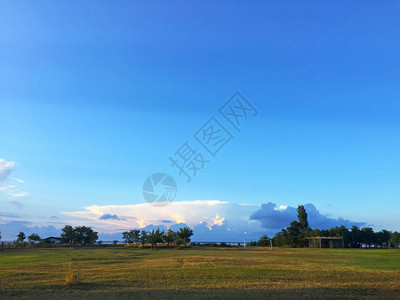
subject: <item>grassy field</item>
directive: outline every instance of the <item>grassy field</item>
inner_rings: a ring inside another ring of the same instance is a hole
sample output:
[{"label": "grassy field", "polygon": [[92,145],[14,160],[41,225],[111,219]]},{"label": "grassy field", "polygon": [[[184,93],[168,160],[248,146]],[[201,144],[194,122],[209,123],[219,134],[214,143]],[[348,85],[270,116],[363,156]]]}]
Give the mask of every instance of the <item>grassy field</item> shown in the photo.
[{"label": "grassy field", "polygon": [[392,250],[314,249],[275,249],[271,251],[265,248],[215,248],[194,247],[185,249],[159,249],[89,248],[7,249],[0,251],[0,298],[36,299],[47,298],[57,299],[82,298],[89,299],[164,298],[221,298],[294,298],[364,298],[369,299],[400,298],[400,251]]}]

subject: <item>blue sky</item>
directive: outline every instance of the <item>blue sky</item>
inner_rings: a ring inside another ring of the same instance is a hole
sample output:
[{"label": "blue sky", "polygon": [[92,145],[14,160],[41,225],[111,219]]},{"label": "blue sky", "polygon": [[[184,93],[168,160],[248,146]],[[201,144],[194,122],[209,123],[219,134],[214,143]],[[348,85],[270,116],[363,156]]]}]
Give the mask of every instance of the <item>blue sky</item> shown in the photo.
[{"label": "blue sky", "polygon": [[[144,180],[152,173],[165,172],[174,177],[178,186],[177,202],[201,200],[254,205],[254,212],[266,203],[293,207],[311,202],[321,214],[394,230],[400,230],[398,215],[400,208],[400,100],[400,21],[398,17],[399,3],[395,1],[376,2],[370,1],[250,1],[153,1],[82,1],[78,3],[38,1],[3,1],[0,5],[0,157],[3,161],[0,197],[0,223],[18,221],[43,226],[85,222],[103,229],[114,224],[102,224],[70,214],[94,206],[101,207],[145,204],[141,191]],[[170,164],[169,158],[188,140],[196,146],[193,135],[211,116],[218,116],[218,110],[238,90],[258,111],[257,116],[246,121],[240,133],[224,122],[235,137],[207,164],[189,184]],[[225,213],[214,220],[237,218],[234,214]]]}]

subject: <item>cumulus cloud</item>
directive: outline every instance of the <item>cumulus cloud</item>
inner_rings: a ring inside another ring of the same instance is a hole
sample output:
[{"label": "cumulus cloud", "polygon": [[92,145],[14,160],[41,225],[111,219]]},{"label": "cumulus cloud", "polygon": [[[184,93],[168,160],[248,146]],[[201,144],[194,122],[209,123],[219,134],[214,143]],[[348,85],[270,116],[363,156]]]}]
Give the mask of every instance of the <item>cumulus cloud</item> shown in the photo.
[{"label": "cumulus cloud", "polygon": [[15,163],[11,161],[7,161],[4,159],[0,159],[0,182],[7,180],[13,169],[12,169],[15,165]]},{"label": "cumulus cloud", "polygon": [[[112,222],[116,227],[121,228],[121,226],[136,227],[142,228],[151,224],[178,223],[186,223],[192,226],[196,225],[205,220],[209,226],[213,225],[215,217],[222,214],[226,209],[228,202],[223,202],[216,200],[197,200],[193,201],[173,202],[169,205],[164,207],[155,207],[146,203],[130,205],[119,205],[99,206],[95,205],[86,207],[83,211],[65,212],[61,213],[71,217],[97,221],[104,215],[116,215],[120,222]],[[105,218],[99,221],[106,221]]]},{"label": "cumulus cloud", "polygon": [[286,209],[282,208],[277,208],[275,203],[269,202],[265,204],[262,204],[260,209],[251,214],[250,219],[260,221],[262,225],[262,227],[267,228],[273,230],[280,229],[284,226],[289,226],[290,222],[297,218],[296,215],[296,210],[292,207],[286,207]]},{"label": "cumulus cloud", "polygon": [[[260,222],[263,228],[271,230],[277,230],[290,225],[291,221],[297,220],[297,208],[289,206],[281,206],[277,209],[276,204],[269,202],[260,206],[262,207],[249,216],[251,220],[255,220]],[[361,226],[366,224],[362,222],[355,222],[343,219],[344,218],[331,218],[327,215],[324,215],[319,212],[313,204],[309,203],[304,205],[308,216],[309,223],[312,228],[325,229],[343,225],[348,227],[354,225]]]},{"label": "cumulus cloud", "polygon": [[[81,211],[63,212],[62,214],[70,218],[68,224],[93,226],[98,231],[109,236],[118,235],[123,231],[134,228],[149,230],[159,228],[163,230],[168,228],[175,229],[186,225],[194,229],[193,241],[228,241],[233,242],[247,240],[255,240],[265,233],[271,236],[285,227],[289,226],[292,221],[297,219],[297,212],[295,207],[282,205],[278,206],[271,202],[259,206],[248,204],[237,204],[216,200],[197,200],[192,201],[173,202],[169,205],[164,207],[154,207],[148,204],[100,206],[96,205],[86,207]],[[332,218],[319,212],[313,204],[305,205],[311,227],[323,229],[342,225],[349,226],[354,225],[361,226],[365,223],[351,221],[340,218]]]},{"label": "cumulus cloud", "polygon": [[[164,207],[154,207],[146,203],[130,205],[112,205],[104,206],[94,205],[86,207],[82,210],[76,211],[62,212],[60,217],[53,217],[46,223],[41,223],[48,229],[41,231],[55,236],[54,227],[47,228],[50,224],[56,226],[60,230],[63,225],[68,224],[75,226],[81,225],[90,226],[99,232],[99,238],[104,241],[122,240],[121,232],[138,227],[143,230],[159,229],[164,230],[170,229],[175,230],[184,226],[189,226],[194,230],[193,241],[216,242],[238,242],[256,240],[262,235],[272,236],[283,228],[289,226],[292,221],[297,219],[296,207],[275,204],[270,202],[262,205],[238,204],[216,200],[197,200],[190,201],[173,202],[169,205]],[[323,229],[342,225],[349,226],[353,225],[362,226],[366,223],[350,221],[339,218],[334,218],[319,212],[313,204],[305,205],[311,227]],[[22,224],[20,231],[25,231],[26,227],[33,228],[33,223],[12,223],[13,233],[17,231],[16,226]],[[0,222],[11,222],[10,218],[0,216]],[[0,231],[5,225],[0,224]]]},{"label": "cumulus cloud", "polygon": [[[89,226],[93,226],[103,233],[111,234],[133,228],[150,229],[161,228],[159,229],[177,228],[187,225],[195,230],[195,236],[197,240],[206,238],[205,234],[201,235],[200,232],[208,232],[208,237],[216,241],[226,238],[226,232],[231,232],[233,239],[234,233],[238,234],[238,239],[241,240],[241,236],[251,232],[261,233],[262,229],[260,225],[255,221],[249,220],[249,215],[259,206],[251,205],[242,205],[216,200],[197,200],[189,201],[173,202],[167,206],[163,207],[154,207],[146,203],[131,205],[89,206],[81,211],[65,212],[61,213],[70,218],[69,223],[78,225],[83,222]],[[218,231],[219,238],[215,235],[211,235],[210,232],[215,233]],[[196,226],[201,226],[196,229]]]}]

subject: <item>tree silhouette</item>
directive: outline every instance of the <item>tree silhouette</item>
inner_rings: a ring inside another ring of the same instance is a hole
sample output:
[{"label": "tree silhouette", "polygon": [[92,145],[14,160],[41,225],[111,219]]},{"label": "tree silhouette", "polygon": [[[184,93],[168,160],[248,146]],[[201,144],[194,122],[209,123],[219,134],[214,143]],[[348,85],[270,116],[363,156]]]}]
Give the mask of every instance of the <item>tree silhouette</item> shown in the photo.
[{"label": "tree silhouette", "polygon": [[391,237],[389,241],[393,246],[393,247],[397,249],[399,247],[400,241],[400,233],[396,231],[391,234]]},{"label": "tree silhouette", "polygon": [[38,234],[32,233],[32,234],[28,236],[28,239],[29,243],[33,245],[35,241],[36,242],[37,242],[41,240]]},{"label": "tree silhouette", "polygon": [[68,243],[72,243],[74,239],[74,230],[72,226],[70,225],[65,225],[63,229],[62,230],[61,239],[62,237],[63,242]]},{"label": "tree silhouette", "polygon": [[140,230],[136,229],[132,229],[134,230],[127,231],[122,233],[124,241],[127,243],[137,243],[139,242],[140,234]]},{"label": "tree silhouette", "polygon": [[148,241],[151,245],[153,247],[151,248],[156,247],[157,243],[159,243],[163,242],[163,240],[164,232],[161,232],[160,229],[156,229],[158,230],[152,230],[148,235]]},{"label": "tree silhouette", "polygon": [[177,232],[177,236],[182,239],[185,246],[190,242],[190,238],[193,234],[193,230],[190,228],[186,226],[182,228],[180,228]]},{"label": "tree silhouette", "polygon": [[139,241],[140,239],[140,243],[142,244],[143,247],[145,245],[148,240],[148,235],[146,231],[144,230],[142,230],[140,236]]},{"label": "tree silhouette", "polygon": [[299,205],[297,209],[297,216],[298,218],[300,231],[303,233],[307,233],[309,230],[310,229],[308,221],[308,217],[305,209],[303,205]]},{"label": "tree silhouette", "polygon": [[17,239],[15,241],[16,244],[19,245],[25,244],[24,243],[26,237],[25,233],[21,232],[19,232],[18,236],[17,234]]},{"label": "tree silhouette", "polygon": [[83,245],[86,245],[95,243],[98,238],[98,233],[94,231],[91,227],[81,226],[77,226],[73,228],[72,226],[68,225],[66,225],[62,230],[61,238],[62,238],[64,242]]},{"label": "tree silhouette", "polygon": [[258,242],[258,245],[261,246],[268,246],[270,242],[270,240],[267,235],[262,235],[264,236],[261,236]]},{"label": "tree silhouette", "polygon": [[164,240],[167,244],[167,247],[169,247],[170,243],[174,241],[174,232],[170,229],[169,229],[164,236]]},{"label": "tree silhouette", "polygon": [[384,229],[379,232],[376,233],[378,243],[383,247],[388,245],[392,233],[389,231]]}]

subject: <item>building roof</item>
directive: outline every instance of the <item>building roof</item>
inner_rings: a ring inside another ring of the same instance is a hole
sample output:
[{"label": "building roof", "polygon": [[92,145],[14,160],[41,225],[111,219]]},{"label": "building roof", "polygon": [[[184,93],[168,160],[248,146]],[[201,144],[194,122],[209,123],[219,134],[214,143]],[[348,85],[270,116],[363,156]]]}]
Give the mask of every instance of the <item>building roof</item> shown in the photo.
[{"label": "building roof", "polygon": [[62,240],[62,238],[58,237],[46,237],[48,238],[44,238],[44,240],[49,239],[53,239]]}]

